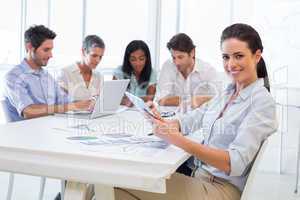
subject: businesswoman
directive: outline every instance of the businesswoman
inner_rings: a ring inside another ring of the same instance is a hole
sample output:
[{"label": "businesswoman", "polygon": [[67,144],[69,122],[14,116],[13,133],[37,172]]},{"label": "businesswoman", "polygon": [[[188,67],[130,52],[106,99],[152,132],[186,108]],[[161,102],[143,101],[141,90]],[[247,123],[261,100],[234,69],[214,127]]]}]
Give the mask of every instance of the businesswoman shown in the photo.
[{"label": "businesswoman", "polygon": [[99,95],[102,80],[101,82],[102,77],[100,73],[96,69],[102,58],[105,50],[105,45],[102,39],[96,35],[87,35],[83,41],[81,51],[81,60],[63,68],[59,77],[58,78],[58,82],[61,87],[67,92],[70,98],[74,101],[91,99],[94,97]]},{"label": "businesswoman", "polygon": [[[155,70],[152,68],[150,51],[149,48],[145,42],[141,40],[133,40],[127,45],[124,56],[123,60],[123,64],[115,70],[113,79],[130,79],[130,82],[127,91],[135,95],[141,97],[145,101],[153,100],[155,94],[156,88],[157,76]],[[122,104],[129,106],[132,106],[131,102],[127,98],[123,98]]]},{"label": "businesswoman", "polygon": [[[154,133],[159,137],[174,145],[178,146],[195,157],[195,169],[192,177],[185,176],[181,174],[174,174],[167,182],[167,194],[158,194],[140,191],[120,189],[115,189],[116,199],[169,200],[199,200],[203,199],[220,200],[239,200],[242,192],[252,163],[263,141],[269,136],[277,130],[277,124],[275,114],[275,104],[273,99],[267,89],[265,83],[268,78],[262,56],[263,48],[261,40],[258,34],[251,26],[244,24],[233,24],[225,29],[222,33],[221,38],[221,47],[223,63],[225,71],[232,79],[232,84],[229,85],[222,95],[215,97],[203,106],[186,115],[172,121],[151,119],[154,125]],[[197,133],[202,128],[204,141],[196,142],[182,135]]]}]

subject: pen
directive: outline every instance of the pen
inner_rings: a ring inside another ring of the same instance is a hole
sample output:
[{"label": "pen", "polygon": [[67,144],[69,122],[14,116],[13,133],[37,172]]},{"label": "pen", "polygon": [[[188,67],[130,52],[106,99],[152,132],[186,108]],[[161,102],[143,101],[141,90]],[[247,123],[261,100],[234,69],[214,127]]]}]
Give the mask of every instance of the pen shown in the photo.
[{"label": "pen", "polygon": [[149,133],[146,135],[150,136],[154,135],[154,133]]}]

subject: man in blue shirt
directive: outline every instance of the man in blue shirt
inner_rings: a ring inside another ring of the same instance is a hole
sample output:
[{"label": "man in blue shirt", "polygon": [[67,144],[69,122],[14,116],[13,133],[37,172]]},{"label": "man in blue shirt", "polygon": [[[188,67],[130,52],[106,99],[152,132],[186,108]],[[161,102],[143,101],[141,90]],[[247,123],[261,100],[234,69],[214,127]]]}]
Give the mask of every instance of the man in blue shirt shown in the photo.
[{"label": "man in blue shirt", "polygon": [[52,57],[53,41],[56,35],[53,31],[42,25],[37,25],[29,28],[25,33],[25,40],[26,56],[23,61],[8,72],[5,77],[4,92],[5,102],[8,112],[11,121],[16,121],[43,116],[55,113],[60,113],[72,110],[88,110],[90,106],[91,100],[79,101],[71,103],[68,100],[67,94],[62,90],[48,72],[42,67],[47,65],[49,59]]}]

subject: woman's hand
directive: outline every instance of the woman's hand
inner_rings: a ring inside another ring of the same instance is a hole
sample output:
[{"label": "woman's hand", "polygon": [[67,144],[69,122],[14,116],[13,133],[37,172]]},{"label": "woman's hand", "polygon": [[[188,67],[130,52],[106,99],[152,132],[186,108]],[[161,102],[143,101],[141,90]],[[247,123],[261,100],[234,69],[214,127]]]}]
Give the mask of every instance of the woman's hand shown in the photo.
[{"label": "woman's hand", "polygon": [[150,101],[146,102],[146,105],[150,108],[152,113],[155,117],[157,119],[164,121],[159,112],[157,108],[157,107],[153,101]]},{"label": "woman's hand", "polygon": [[150,101],[146,103],[147,104],[151,110],[155,118],[149,116],[149,118],[153,124],[153,133],[157,136],[169,142],[170,143],[172,143],[172,137],[174,137],[176,135],[182,135],[180,132],[180,126],[178,120],[166,120],[162,118],[154,102]]},{"label": "woman's hand", "polygon": [[129,107],[133,107],[133,103],[126,97],[128,96],[124,96],[122,99],[121,104],[122,105]]},{"label": "woman's hand", "polygon": [[169,142],[170,143],[174,143],[173,139],[178,136],[182,136],[182,133],[180,132],[180,128],[178,120],[163,120],[165,121],[157,120],[155,119],[153,123],[153,133],[157,136]]}]

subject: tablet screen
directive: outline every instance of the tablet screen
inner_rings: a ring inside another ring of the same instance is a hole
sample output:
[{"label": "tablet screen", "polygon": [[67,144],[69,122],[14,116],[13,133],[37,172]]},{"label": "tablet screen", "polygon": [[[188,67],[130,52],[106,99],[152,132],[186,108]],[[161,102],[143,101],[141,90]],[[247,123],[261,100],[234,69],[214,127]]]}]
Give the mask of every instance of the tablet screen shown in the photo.
[{"label": "tablet screen", "polygon": [[125,94],[128,98],[140,112],[144,113],[144,112],[146,113],[150,116],[156,119],[160,120],[159,118],[155,116],[151,110],[145,103],[142,99],[128,92],[125,92]]}]

